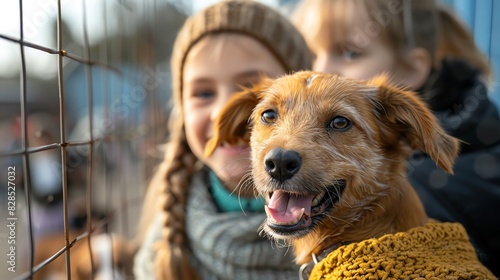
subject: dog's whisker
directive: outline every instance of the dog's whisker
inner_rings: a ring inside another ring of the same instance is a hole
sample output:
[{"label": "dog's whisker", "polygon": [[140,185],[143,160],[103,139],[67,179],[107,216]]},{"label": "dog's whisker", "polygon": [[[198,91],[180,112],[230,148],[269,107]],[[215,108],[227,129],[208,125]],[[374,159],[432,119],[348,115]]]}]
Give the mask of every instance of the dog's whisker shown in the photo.
[{"label": "dog's whisker", "polygon": [[[255,197],[257,197],[256,194],[256,190],[254,187],[251,167],[250,166],[241,172],[245,173],[242,176],[242,177],[235,188],[231,191],[230,195],[233,195],[237,193],[238,200],[240,208],[243,212],[244,215],[246,215],[245,209],[241,203],[241,198],[243,195],[241,194],[246,192],[244,191],[250,189]],[[243,161],[248,161],[250,157],[244,157],[246,158],[241,158],[230,162],[223,167],[222,167],[218,170],[214,170],[214,171],[217,175],[217,171],[221,171],[224,169],[231,168],[229,167],[236,163],[234,162]]]},{"label": "dog's whisker", "polygon": [[287,246],[287,250],[286,250],[284,255],[288,254],[289,250],[290,252],[291,246],[289,246],[291,245]]},{"label": "dog's whisker", "polygon": [[240,208],[243,212],[245,216],[246,214],[245,210],[241,202],[242,193],[244,193],[249,189],[251,190],[256,200],[258,198],[255,187],[254,186],[253,179],[251,175],[251,172],[247,172],[249,173],[244,174],[233,192],[234,193],[237,189],[238,191],[238,200],[239,202]]},{"label": "dog's whisker", "polygon": [[336,233],[333,234],[335,235],[329,235],[332,236],[337,235],[341,235],[343,231],[340,229],[343,228],[351,227],[350,228],[354,227],[355,218],[348,219],[344,219],[337,216],[330,214],[328,214],[324,216],[334,222],[334,224],[341,225],[341,226],[342,227],[337,229]]}]

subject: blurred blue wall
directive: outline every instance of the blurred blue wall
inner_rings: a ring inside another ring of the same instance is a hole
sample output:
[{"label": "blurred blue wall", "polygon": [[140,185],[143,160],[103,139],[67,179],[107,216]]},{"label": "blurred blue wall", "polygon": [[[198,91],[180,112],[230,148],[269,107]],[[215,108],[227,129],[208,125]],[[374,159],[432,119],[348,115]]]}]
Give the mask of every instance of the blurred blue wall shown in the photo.
[{"label": "blurred blue wall", "polygon": [[477,44],[484,53],[489,57],[491,65],[492,65],[494,74],[493,92],[491,97],[500,108],[500,1],[496,0],[441,0],[446,4],[450,5],[461,17],[468,25],[473,33]]}]

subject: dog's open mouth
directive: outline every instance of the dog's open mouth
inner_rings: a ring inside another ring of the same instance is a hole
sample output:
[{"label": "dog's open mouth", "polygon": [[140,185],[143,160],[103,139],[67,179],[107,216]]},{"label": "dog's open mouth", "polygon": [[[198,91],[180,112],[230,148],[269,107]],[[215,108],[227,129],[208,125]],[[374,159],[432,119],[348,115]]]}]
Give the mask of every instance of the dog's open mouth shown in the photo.
[{"label": "dog's open mouth", "polygon": [[306,234],[326,215],[332,210],[336,202],[338,202],[345,187],[345,181],[341,180],[335,184],[325,189],[319,193],[303,194],[292,193],[279,189],[268,194],[267,205],[265,206],[267,217],[267,226],[276,233],[282,235],[290,235],[301,236]]}]

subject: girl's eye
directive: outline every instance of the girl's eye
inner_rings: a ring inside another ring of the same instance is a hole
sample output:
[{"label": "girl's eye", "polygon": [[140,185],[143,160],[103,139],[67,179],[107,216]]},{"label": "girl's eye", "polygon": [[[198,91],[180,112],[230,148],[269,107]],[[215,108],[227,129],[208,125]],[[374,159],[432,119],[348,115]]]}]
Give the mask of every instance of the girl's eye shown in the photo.
[{"label": "girl's eye", "polygon": [[342,53],[343,57],[348,61],[354,60],[355,59],[361,56],[361,53],[359,52],[348,50],[344,50]]},{"label": "girl's eye", "polygon": [[200,90],[202,91],[198,91],[193,94],[194,97],[199,98],[205,99],[213,97],[216,94],[212,91],[208,90]]},{"label": "girl's eye", "polygon": [[268,110],[264,112],[263,112],[261,116],[261,121],[266,124],[270,124],[276,122],[277,116],[276,112],[273,110]]},{"label": "girl's eye", "polygon": [[339,130],[343,131],[348,129],[350,128],[352,123],[351,122],[350,120],[346,118],[341,116],[336,116],[338,117],[333,118],[328,125],[328,128],[331,128],[335,130]]}]

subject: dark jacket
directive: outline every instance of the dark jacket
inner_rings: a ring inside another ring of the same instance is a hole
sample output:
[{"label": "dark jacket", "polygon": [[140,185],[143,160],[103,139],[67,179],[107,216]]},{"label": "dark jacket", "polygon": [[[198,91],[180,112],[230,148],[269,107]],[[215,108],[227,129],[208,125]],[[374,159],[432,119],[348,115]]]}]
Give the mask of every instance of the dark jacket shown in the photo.
[{"label": "dark jacket", "polygon": [[454,221],[462,223],[466,229],[477,251],[480,259],[496,276],[500,278],[500,117],[497,109],[488,96],[488,90],[478,71],[462,62],[456,61],[445,61],[441,71],[433,74],[429,80],[429,85],[421,91],[422,96],[427,102],[436,115],[447,132],[463,141],[460,154],[455,163],[454,170],[454,175],[448,175],[438,169],[435,163],[425,155],[416,153],[409,159],[408,170],[409,178],[422,200],[427,213],[431,217],[441,221]]}]

